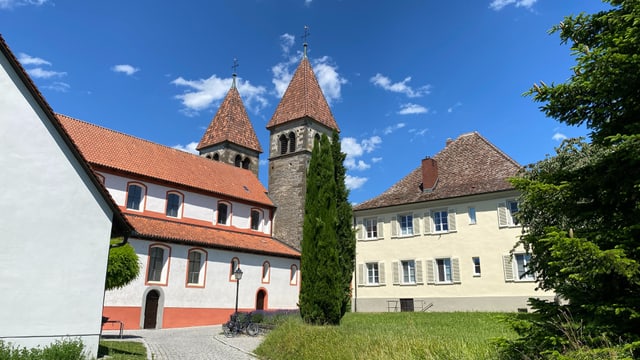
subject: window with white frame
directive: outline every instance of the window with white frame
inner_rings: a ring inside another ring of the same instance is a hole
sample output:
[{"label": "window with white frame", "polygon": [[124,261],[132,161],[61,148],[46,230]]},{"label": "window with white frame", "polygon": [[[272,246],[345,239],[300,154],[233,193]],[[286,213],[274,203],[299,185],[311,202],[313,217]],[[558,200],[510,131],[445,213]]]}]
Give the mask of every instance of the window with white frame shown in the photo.
[{"label": "window with white frame", "polygon": [[267,261],[265,261],[262,266],[262,283],[269,283],[270,281],[270,263]]},{"label": "window with white frame", "polygon": [[448,232],[449,230],[448,219],[448,214],[447,210],[437,210],[432,212],[433,221],[434,227],[434,232]]},{"label": "window with white frame", "polygon": [[509,200],[498,204],[498,218],[500,227],[507,227],[518,226],[518,222],[516,216],[519,210],[517,201],[513,200]]},{"label": "window with white frame", "polygon": [[443,258],[427,259],[427,283],[436,285],[445,284],[454,284],[461,283],[460,273],[459,258],[453,257],[441,257]]},{"label": "window with white frame", "polygon": [[424,214],[424,230],[426,234],[439,234],[457,231],[456,226],[456,208],[449,208],[447,209],[438,209],[429,211]]},{"label": "window with white frame", "polygon": [[436,259],[436,281],[440,283],[451,283],[452,281],[451,262],[451,258],[445,258],[441,259]]},{"label": "window with white frame", "polygon": [[468,217],[469,223],[470,225],[474,225],[477,223],[476,216],[476,211],[475,207],[469,207],[468,210]]},{"label": "window with white frame", "polygon": [[365,229],[365,238],[368,239],[373,239],[378,238],[378,226],[377,219],[375,218],[365,218],[363,222]]},{"label": "window with white frame", "polygon": [[378,285],[380,282],[379,264],[376,262],[374,263],[367,263],[366,265],[367,277],[367,284],[372,285]]},{"label": "window with white frame", "polygon": [[127,192],[127,203],[126,205],[127,209],[142,211],[142,202],[144,195],[144,189],[141,185],[135,184],[129,184]]},{"label": "window with white frame", "polygon": [[503,261],[505,276],[505,281],[535,281],[535,275],[530,270],[530,264],[529,266],[531,255],[528,253],[516,253],[512,255],[503,255]]},{"label": "window with white frame", "polygon": [[228,219],[229,205],[226,203],[220,202],[219,204],[218,202],[217,217],[217,222],[218,224],[227,225]]},{"label": "window with white frame", "polygon": [[407,284],[415,284],[416,282],[415,260],[405,260],[401,261],[402,275],[402,283]]},{"label": "window with white frame", "polygon": [[258,210],[253,209],[252,211],[251,209],[251,229],[254,230],[260,230],[261,214],[262,213]]},{"label": "window with white frame", "polygon": [[147,273],[147,282],[150,283],[167,284],[167,274],[170,248],[164,246],[156,245],[151,245],[149,248],[149,253]]},{"label": "window with white frame", "polygon": [[481,276],[481,271],[480,258],[478,257],[472,257],[473,267],[473,275],[474,277],[478,277]]},{"label": "window with white frame", "polygon": [[298,284],[298,269],[297,265],[293,264],[290,268],[290,285],[295,286]]},{"label": "window with white frame", "polygon": [[204,253],[199,250],[195,250],[191,249],[193,250],[189,250],[188,257],[188,264],[187,285],[204,285],[204,280],[203,271],[206,259]]},{"label": "window with white frame", "polygon": [[413,215],[411,214],[405,214],[403,215],[399,215],[398,217],[398,221],[400,229],[400,235],[404,236],[408,235],[412,235],[414,234],[413,227]]},{"label": "window with white frame", "polygon": [[176,193],[168,193],[167,196],[166,215],[170,217],[180,217],[180,211],[182,203],[182,197],[180,194]]}]

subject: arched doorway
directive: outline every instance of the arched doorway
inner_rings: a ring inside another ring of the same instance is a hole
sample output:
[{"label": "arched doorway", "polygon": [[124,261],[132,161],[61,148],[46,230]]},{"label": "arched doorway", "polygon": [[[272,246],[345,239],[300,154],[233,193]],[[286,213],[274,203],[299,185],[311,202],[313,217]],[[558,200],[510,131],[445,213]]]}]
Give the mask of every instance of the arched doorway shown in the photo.
[{"label": "arched doorway", "polygon": [[267,294],[265,290],[264,289],[260,289],[257,294],[256,297],[256,310],[264,310],[267,306]]},{"label": "arched doorway", "polygon": [[157,290],[152,290],[147,293],[145,301],[144,319],[143,326],[144,329],[155,329],[157,325],[157,321],[158,309],[160,295]]}]

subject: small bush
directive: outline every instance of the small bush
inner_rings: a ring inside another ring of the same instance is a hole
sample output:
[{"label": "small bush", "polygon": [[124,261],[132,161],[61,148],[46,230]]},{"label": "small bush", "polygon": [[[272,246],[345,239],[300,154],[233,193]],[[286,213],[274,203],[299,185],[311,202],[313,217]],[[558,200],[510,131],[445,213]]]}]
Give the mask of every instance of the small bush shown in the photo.
[{"label": "small bush", "polygon": [[80,339],[66,339],[64,340],[58,340],[52,344],[43,348],[38,347],[29,349],[25,347],[15,347],[10,343],[6,343],[0,340],[0,359],[5,360],[78,360],[85,359],[86,355],[84,349],[84,345]]}]

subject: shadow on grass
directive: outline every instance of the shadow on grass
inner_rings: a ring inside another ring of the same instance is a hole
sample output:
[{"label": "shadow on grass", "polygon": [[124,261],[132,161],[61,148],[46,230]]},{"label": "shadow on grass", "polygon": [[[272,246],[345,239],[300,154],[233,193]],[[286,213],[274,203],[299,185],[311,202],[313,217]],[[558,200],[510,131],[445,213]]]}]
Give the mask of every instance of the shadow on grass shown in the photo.
[{"label": "shadow on grass", "polygon": [[135,360],[142,360],[147,359],[145,346],[141,342],[135,341],[111,341],[101,340],[99,345],[98,354],[98,358],[103,358],[108,355],[110,359]]}]

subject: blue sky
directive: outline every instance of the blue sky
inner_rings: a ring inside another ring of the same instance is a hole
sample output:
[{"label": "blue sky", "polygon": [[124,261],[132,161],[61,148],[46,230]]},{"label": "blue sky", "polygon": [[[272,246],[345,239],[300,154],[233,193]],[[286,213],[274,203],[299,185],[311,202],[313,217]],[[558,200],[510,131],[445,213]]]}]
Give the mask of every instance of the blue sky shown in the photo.
[{"label": "blue sky", "polygon": [[0,0],[0,32],[55,111],[158,143],[187,150],[194,149],[230,87],[233,59],[237,59],[238,88],[265,153],[261,154],[260,179],[267,186],[268,133],[266,127],[302,55],[304,27],[309,26],[308,55],[341,130],[342,149],[346,153],[351,202],[358,203],[380,194],[419,165],[421,159],[437,154],[449,139],[476,130],[523,166],[553,153],[563,138],[587,135],[585,128],[572,128],[545,117],[531,98],[522,96],[534,82],[557,83],[568,80],[574,61],[567,45],[561,45],[558,36],[546,32],[568,15],[602,10],[606,5],[597,0],[465,0],[436,1],[292,0],[151,1]]}]

